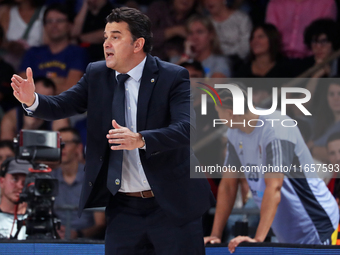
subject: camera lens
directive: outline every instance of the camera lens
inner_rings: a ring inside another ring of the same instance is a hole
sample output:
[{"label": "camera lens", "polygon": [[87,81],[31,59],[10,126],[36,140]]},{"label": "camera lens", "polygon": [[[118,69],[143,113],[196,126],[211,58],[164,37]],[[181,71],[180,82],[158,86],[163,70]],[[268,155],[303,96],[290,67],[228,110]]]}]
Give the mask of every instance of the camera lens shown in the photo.
[{"label": "camera lens", "polygon": [[52,195],[52,194],[54,190],[54,183],[50,180],[44,179],[40,179],[42,180],[37,181],[35,185],[36,185],[36,191],[42,196],[47,196]]}]

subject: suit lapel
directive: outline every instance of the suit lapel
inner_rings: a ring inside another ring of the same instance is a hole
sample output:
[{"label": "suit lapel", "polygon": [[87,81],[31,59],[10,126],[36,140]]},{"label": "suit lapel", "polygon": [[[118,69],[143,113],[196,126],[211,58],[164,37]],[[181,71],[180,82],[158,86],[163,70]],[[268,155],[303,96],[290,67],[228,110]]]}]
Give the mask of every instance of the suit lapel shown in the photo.
[{"label": "suit lapel", "polygon": [[109,68],[106,81],[102,88],[103,88],[102,94],[102,98],[99,100],[102,100],[103,107],[100,109],[107,109],[102,112],[97,114],[102,114],[103,118],[103,122],[104,124],[102,128],[103,128],[103,132],[108,133],[109,129],[112,129],[112,107],[113,93],[114,89],[117,84],[117,82],[115,78],[115,71]]},{"label": "suit lapel", "polygon": [[147,114],[149,102],[153,91],[153,89],[157,81],[158,75],[158,68],[156,63],[155,58],[148,54],[147,57],[142,76],[139,90],[137,106],[137,130],[138,132],[146,129],[146,124]]}]

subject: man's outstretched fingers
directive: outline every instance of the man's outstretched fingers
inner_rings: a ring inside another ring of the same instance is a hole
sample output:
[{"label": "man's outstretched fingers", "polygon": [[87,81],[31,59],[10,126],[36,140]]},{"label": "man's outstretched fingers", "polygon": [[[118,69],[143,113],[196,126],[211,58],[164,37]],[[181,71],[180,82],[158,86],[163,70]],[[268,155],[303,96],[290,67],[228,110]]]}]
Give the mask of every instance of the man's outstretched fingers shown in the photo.
[{"label": "man's outstretched fingers", "polygon": [[14,73],[13,78],[19,82],[20,82],[24,81],[24,79],[18,75],[16,73],[15,75]]}]

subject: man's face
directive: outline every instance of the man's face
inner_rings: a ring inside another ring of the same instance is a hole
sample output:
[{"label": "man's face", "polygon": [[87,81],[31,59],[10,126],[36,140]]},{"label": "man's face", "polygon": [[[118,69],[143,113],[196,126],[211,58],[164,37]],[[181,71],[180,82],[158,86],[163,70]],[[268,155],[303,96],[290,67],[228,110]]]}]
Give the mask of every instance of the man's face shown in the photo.
[{"label": "man's face", "polygon": [[25,181],[26,175],[24,174],[11,174],[7,173],[4,177],[0,177],[0,183],[1,193],[2,199],[6,199],[11,202],[14,203],[18,201],[19,200],[19,196],[23,189]]},{"label": "man's face", "polygon": [[10,148],[6,147],[2,147],[4,148],[0,148],[0,166],[4,161],[4,160],[10,157],[14,157],[15,156],[13,151]]},{"label": "man's face", "polygon": [[194,53],[197,52],[199,53],[205,50],[210,48],[210,46],[212,39],[212,35],[208,30],[202,23],[198,21],[193,21],[189,26],[189,31],[187,39],[192,44]]},{"label": "man's face", "polygon": [[73,135],[71,132],[61,132],[61,139],[63,143],[65,143],[64,147],[62,150],[62,164],[67,164],[72,162],[76,160],[77,162],[79,153],[81,153],[81,144],[75,142]]},{"label": "man's face", "polygon": [[51,10],[53,11],[48,12],[45,22],[45,31],[48,37],[52,42],[56,42],[64,40],[69,36],[71,25],[68,20],[66,15],[63,14],[57,11]]},{"label": "man's face", "polygon": [[315,57],[315,59],[320,60],[322,60],[328,57],[333,51],[332,43],[329,41],[326,34],[322,34],[316,38],[313,38],[311,45],[312,51]]},{"label": "man's face", "polygon": [[113,22],[111,23],[107,23],[105,28],[104,35],[105,40],[103,45],[106,62],[107,67],[116,70],[121,73],[125,73],[130,70],[126,70],[129,62],[134,54],[134,48],[135,48],[131,33],[126,22]]},{"label": "man's face", "polygon": [[329,142],[327,146],[328,158],[329,162],[334,165],[336,164],[340,164],[340,140],[335,140],[330,142]]}]

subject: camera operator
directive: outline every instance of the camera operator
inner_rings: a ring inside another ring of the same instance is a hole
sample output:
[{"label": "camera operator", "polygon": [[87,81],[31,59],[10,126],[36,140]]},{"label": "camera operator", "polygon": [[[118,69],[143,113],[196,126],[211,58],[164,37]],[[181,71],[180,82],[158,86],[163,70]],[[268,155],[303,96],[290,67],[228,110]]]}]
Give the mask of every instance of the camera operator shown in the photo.
[{"label": "camera operator", "polygon": [[[81,142],[81,138],[78,131],[72,128],[64,128],[59,130],[64,147],[62,151],[62,158],[60,167],[53,170],[52,176],[58,180],[59,184],[59,193],[56,197],[54,207],[55,205],[55,212],[57,216],[61,221],[62,226],[58,232],[61,238],[65,239],[65,226],[67,222],[67,215],[70,215],[70,221],[71,231],[70,238],[74,239],[82,237],[93,238],[97,238],[104,237],[105,221],[105,213],[103,212],[84,211],[81,217],[78,219],[77,212],[78,202],[80,197],[82,184],[84,176],[84,165],[79,162],[79,159],[83,152],[83,147]],[[69,206],[75,209],[69,214],[61,207]]]},{"label": "camera operator", "polygon": [[[23,189],[26,177],[29,171],[28,169],[33,166],[27,161],[19,160],[18,159],[19,163],[12,157],[5,160],[1,166],[0,173],[1,200],[0,207],[0,238],[6,238],[14,237],[17,231],[17,220],[22,220],[27,216],[25,216],[27,204],[25,203],[17,204],[15,203],[19,200],[19,196]],[[17,239],[21,240],[26,239],[26,228],[23,226],[18,234]]]}]

